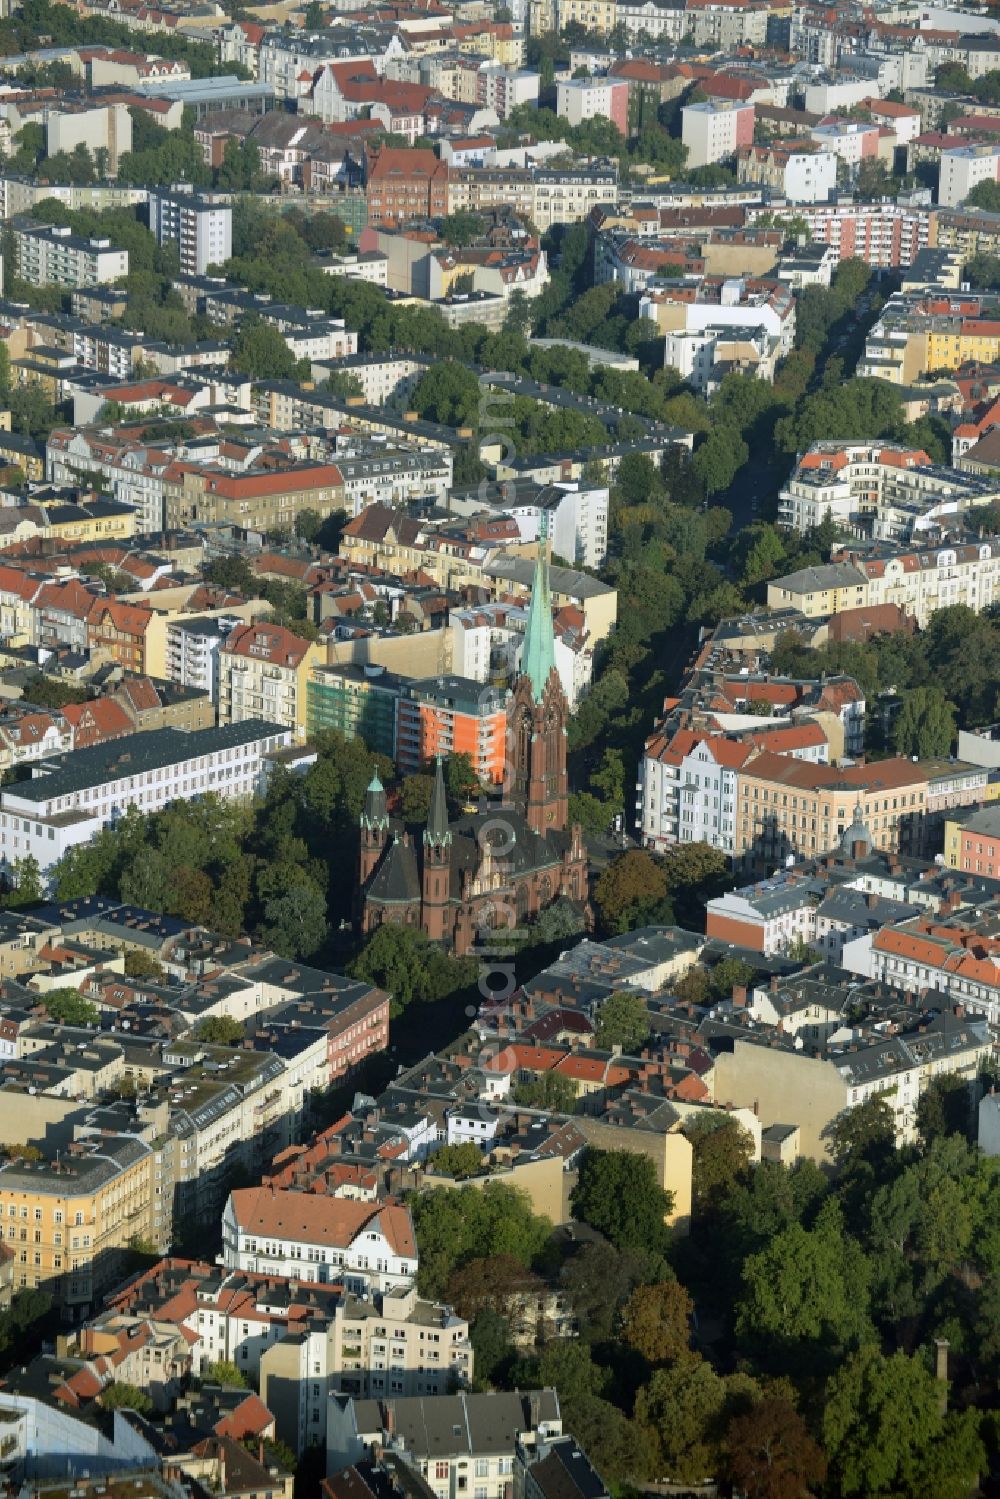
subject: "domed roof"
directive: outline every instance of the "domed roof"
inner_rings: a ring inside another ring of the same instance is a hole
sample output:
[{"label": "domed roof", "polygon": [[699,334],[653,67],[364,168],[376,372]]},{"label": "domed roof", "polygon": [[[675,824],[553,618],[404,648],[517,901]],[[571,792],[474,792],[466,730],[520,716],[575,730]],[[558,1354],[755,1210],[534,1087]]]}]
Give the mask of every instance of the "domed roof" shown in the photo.
[{"label": "domed roof", "polygon": [[864,809],[860,802],[855,805],[853,822],[844,832],[841,839],[841,848],[844,853],[850,856],[854,856],[860,843],[863,847],[863,854],[869,854],[873,848],[873,840],[864,819]]}]

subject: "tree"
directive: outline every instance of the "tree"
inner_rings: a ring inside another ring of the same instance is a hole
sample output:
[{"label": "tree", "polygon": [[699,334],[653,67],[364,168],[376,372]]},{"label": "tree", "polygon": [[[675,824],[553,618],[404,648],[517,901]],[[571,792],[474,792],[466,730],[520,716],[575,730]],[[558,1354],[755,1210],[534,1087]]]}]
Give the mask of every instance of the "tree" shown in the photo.
[{"label": "tree", "polygon": [[976,184],[964,200],[965,204],[992,212],[1000,212],[1000,185],[993,181],[982,181]]},{"label": "tree", "polygon": [[528,928],[528,940],[532,946],[546,945],[582,934],[586,928],[585,915],[579,904],[565,896],[560,896],[538,914]]},{"label": "tree", "polygon": [[662,867],[652,855],[643,850],[630,850],[612,861],[597,882],[594,891],[594,901],[602,928],[610,933],[623,932],[641,924],[667,895],[667,878]]},{"label": "tree", "polygon": [[236,1364],[229,1360],[219,1360],[203,1366],[201,1378],[204,1385],[217,1385],[224,1388],[239,1389],[248,1389],[248,1383],[246,1377]]},{"label": "tree", "polygon": [[229,1015],[208,1016],[200,1021],[195,1032],[197,1039],[206,1043],[229,1046],[240,1046],[245,1038],[245,1030],[242,1024]]},{"label": "tree", "polygon": [[352,976],[364,979],[388,991],[392,997],[392,1013],[399,1014],[408,1004],[440,999],[474,982],[477,964],[470,958],[452,958],[417,929],[392,923],[381,924],[370,937],[362,951],[348,968]]},{"label": "tree", "polygon": [[693,1303],[688,1293],[677,1280],[668,1280],[653,1285],[636,1287],[622,1310],[622,1328],[625,1341],[651,1365],[678,1361],[689,1353],[691,1322]]},{"label": "tree", "polygon": [[673,1194],[659,1185],[653,1163],[649,1158],[624,1151],[606,1151],[589,1148],[584,1157],[571,1198],[573,1215],[605,1235],[616,1247],[644,1249],[663,1252],[669,1240],[665,1220],[673,1207]]},{"label": "tree", "polygon": [[243,320],[232,339],[230,358],[230,364],[233,369],[250,375],[257,379],[279,380],[296,378],[298,362],[278,329],[253,315]]},{"label": "tree", "polygon": [[654,1372],[649,1382],[639,1390],[635,1405],[636,1420],[645,1427],[656,1455],[655,1472],[681,1484],[701,1484],[714,1475],[721,1464],[721,1444],[727,1407],[731,1396],[756,1390],[753,1383],[740,1376],[731,1376],[731,1385],[702,1358],[689,1355],[668,1369]]},{"label": "tree", "polygon": [[577,1249],[563,1269],[562,1282],[579,1324],[581,1336],[593,1342],[605,1343],[617,1332],[618,1317],[636,1286],[663,1278],[670,1273],[662,1256],[642,1250],[616,1248],[604,1239],[598,1239]]},{"label": "tree", "polygon": [[443,425],[458,428],[477,427],[481,396],[479,381],[473,372],[455,361],[446,360],[427,371],[417,383],[412,392],[409,403],[420,416]]},{"label": "tree", "polygon": [[450,1176],[459,1179],[479,1174],[483,1170],[486,1163],[484,1155],[477,1145],[471,1142],[447,1145],[437,1151],[430,1157],[428,1165],[433,1174]]},{"label": "tree", "polygon": [[901,708],[895,716],[893,731],[894,744],[898,754],[923,758],[943,758],[950,754],[957,733],[955,706],[948,701],[943,690],[935,686],[914,687],[904,694]]},{"label": "tree", "polygon": [[701,1214],[716,1209],[735,1188],[748,1180],[754,1153],[754,1140],[737,1120],[712,1112],[693,1118],[684,1130],[693,1147],[692,1180],[692,1201],[695,1212]]},{"label": "tree", "polygon": [[843,1169],[855,1167],[862,1162],[881,1169],[892,1156],[895,1148],[895,1129],[893,1113],[889,1102],[884,1096],[873,1095],[860,1104],[845,1110],[833,1121],[828,1131],[828,1148],[836,1165]]},{"label": "tree", "polygon": [[616,1047],[627,1053],[634,1053],[649,1036],[650,1028],[649,1015],[644,999],[637,993],[625,991],[614,992],[602,1005],[598,1013],[594,1044],[601,1049],[610,1050]]},{"label": "tree", "polygon": [[426,825],[434,782],[433,775],[418,773],[404,778],[400,788],[400,814],[404,822],[412,828]]},{"label": "tree", "polygon": [[149,1416],[153,1410],[152,1398],[143,1390],[127,1382],[111,1381],[101,1392],[98,1398],[101,1405],[108,1410],[124,1409],[131,1410],[142,1416]]},{"label": "tree", "polygon": [[735,427],[724,425],[715,426],[694,453],[692,462],[695,473],[710,495],[728,489],[732,484],[738,472],[749,459],[749,448]]},{"label": "tree", "polygon": [[731,997],[735,988],[748,988],[753,981],[754,971],[747,960],[736,958],[724,958],[714,966],[709,977],[709,982],[712,995],[718,999],[727,999]]},{"label": "tree", "polygon": [[945,1074],[931,1079],[918,1098],[916,1112],[916,1121],[921,1140],[925,1147],[930,1146],[934,1140],[951,1135],[968,1135],[972,1114],[970,1089],[967,1080],[955,1074]]},{"label": "tree", "polygon": [[167,976],[162,965],[146,949],[135,948],[124,951],[124,972],[127,977],[136,978],[147,978],[155,980],[162,980]]},{"label": "tree", "polygon": [[30,854],[13,860],[10,874],[12,889],[5,902],[8,907],[19,908],[37,903],[43,899],[44,891],[39,862]]},{"label": "tree", "polygon": [[512,1363],[515,1355],[510,1324],[507,1318],[486,1306],[470,1325],[470,1337],[475,1357],[474,1389],[487,1390],[505,1382],[503,1377],[504,1369]]},{"label": "tree", "polygon": [[325,942],[328,931],[327,908],[325,896],[311,881],[303,880],[295,888],[282,895],[276,895],[267,901],[264,908],[264,918],[259,935],[262,942],[285,958],[302,959],[312,957]]},{"label": "tree", "polygon": [[898,1351],[887,1358],[876,1346],[868,1345],[852,1355],[828,1381],[823,1416],[823,1439],[837,1493],[866,1499],[914,1499],[934,1493],[936,1499],[961,1499],[974,1489],[986,1465],[986,1454],[977,1433],[975,1412],[943,1414],[940,1387],[919,1359]]},{"label": "tree", "polygon": [[509,1325],[516,1313],[515,1298],[526,1291],[544,1290],[544,1282],[513,1256],[499,1254],[469,1261],[452,1275],[447,1285],[447,1300],[465,1319],[474,1320],[487,1308],[503,1316]]},{"label": "tree", "polygon": [[94,1004],[84,998],[80,992],[70,987],[60,987],[47,992],[41,997],[49,1018],[57,1023],[74,1026],[96,1027],[99,1019],[98,1009]]},{"label": "tree", "polygon": [[777,1396],[765,1396],[747,1412],[733,1417],[725,1431],[723,1472],[735,1489],[749,1499],[801,1499],[824,1481],[827,1464],[822,1450],[810,1435],[803,1419],[787,1399]]},{"label": "tree", "polygon": [[476,214],[466,210],[458,210],[441,219],[440,230],[441,237],[446,244],[452,247],[460,247],[467,246],[482,235],[484,227],[482,219]]},{"label": "tree", "polygon": [[855,1344],[871,1329],[868,1320],[868,1265],[858,1245],[843,1232],[839,1208],[831,1202],[822,1209],[815,1227],[809,1231],[798,1222],[790,1224],[758,1253],[748,1256],[742,1268],[743,1285],[737,1308],[736,1331],[746,1345],[779,1358],[781,1369],[815,1367],[821,1358],[834,1359],[839,1349]]},{"label": "tree", "polygon": [[456,1270],[474,1260],[506,1254],[527,1269],[545,1260],[553,1228],[549,1220],[533,1213],[525,1194],[502,1183],[488,1182],[482,1189],[437,1187],[414,1196],[411,1205],[419,1255],[418,1289],[423,1296],[440,1299]]},{"label": "tree", "polygon": [[515,1103],[524,1107],[563,1113],[574,1113],[578,1098],[574,1082],[564,1075],[553,1071],[548,1071],[529,1081],[521,1082],[514,1087],[512,1097]]}]

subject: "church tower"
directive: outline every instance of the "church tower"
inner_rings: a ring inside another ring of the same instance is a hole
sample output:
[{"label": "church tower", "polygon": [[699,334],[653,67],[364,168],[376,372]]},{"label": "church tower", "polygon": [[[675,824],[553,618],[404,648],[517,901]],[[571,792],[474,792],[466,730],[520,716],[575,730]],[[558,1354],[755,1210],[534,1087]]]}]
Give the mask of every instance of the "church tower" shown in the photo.
[{"label": "church tower", "polygon": [[445,938],[448,924],[448,905],[450,894],[450,871],[452,844],[441,755],[436,758],[435,777],[429,806],[427,823],[423,836],[422,887],[422,922],[425,932],[432,940],[439,941]]},{"label": "church tower", "polygon": [[543,519],[519,672],[507,709],[507,798],[523,809],[529,826],[538,834],[565,829],[568,818],[567,742],[568,703],[556,668],[548,563],[545,554],[547,533]]},{"label": "church tower", "polygon": [[359,888],[364,888],[378,864],[388,839],[389,823],[386,794],[376,770],[367,789],[363,809],[359,819],[361,832],[360,841]]}]

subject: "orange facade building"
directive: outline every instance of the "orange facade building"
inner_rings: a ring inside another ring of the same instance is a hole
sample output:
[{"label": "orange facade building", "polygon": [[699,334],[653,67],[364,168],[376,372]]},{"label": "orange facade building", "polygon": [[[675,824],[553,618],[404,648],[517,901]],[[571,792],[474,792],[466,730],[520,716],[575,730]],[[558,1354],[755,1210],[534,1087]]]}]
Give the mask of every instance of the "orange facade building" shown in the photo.
[{"label": "orange facade building", "polygon": [[488,785],[501,785],[504,776],[507,712],[503,695],[493,688],[468,678],[450,675],[415,681],[410,684],[398,704],[396,759],[401,770],[408,773],[419,770],[437,757],[446,758],[455,754],[467,754],[480,781]]}]

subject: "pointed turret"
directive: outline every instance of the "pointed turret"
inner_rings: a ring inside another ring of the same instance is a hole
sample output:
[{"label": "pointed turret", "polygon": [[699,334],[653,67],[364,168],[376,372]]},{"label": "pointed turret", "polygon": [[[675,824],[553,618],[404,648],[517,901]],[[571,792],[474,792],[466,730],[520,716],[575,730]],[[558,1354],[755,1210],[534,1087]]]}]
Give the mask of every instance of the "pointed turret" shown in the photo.
[{"label": "pointed turret", "polygon": [[441,755],[437,755],[436,760],[435,778],[429,805],[427,825],[424,835],[424,842],[429,847],[443,847],[451,843],[451,834],[449,829],[447,803]]},{"label": "pointed turret", "polygon": [[539,534],[539,542],[520,667],[521,673],[530,679],[533,697],[536,702],[540,701],[550,674],[555,666],[555,645],[552,619],[549,568],[545,552],[547,533],[543,518],[543,525]]},{"label": "pointed turret", "polygon": [[358,892],[363,891],[379,864],[387,843],[389,831],[389,822],[386,793],[376,770],[367,789],[363,806],[359,819],[360,827],[358,876]]},{"label": "pointed turret", "polygon": [[360,820],[362,827],[368,830],[384,829],[388,827],[388,818],[386,794],[376,769],[366,791],[365,800]]}]

